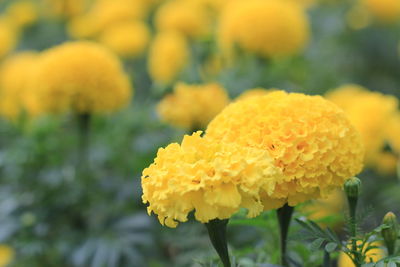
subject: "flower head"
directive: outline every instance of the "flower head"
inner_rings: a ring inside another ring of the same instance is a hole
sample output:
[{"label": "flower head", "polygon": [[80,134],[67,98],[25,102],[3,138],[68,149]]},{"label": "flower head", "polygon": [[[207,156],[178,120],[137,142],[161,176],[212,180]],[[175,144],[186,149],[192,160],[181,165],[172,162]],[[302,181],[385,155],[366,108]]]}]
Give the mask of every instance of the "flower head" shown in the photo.
[{"label": "flower head", "polygon": [[130,22],[124,22],[112,25],[104,30],[100,37],[100,42],[111,49],[120,56],[126,58],[131,58],[136,57],[144,53],[145,50],[150,38],[150,32],[146,24],[142,22],[138,21],[134,21]]},{"label": "flower head", "polygon": [[276,179],[280,174],[279,168],[275,167],[271,158],[266,150],[242,146],[234,144],[221,144],[200,136],[201,132],[197,132],[190,136],[185,136],[181,145],[174,143],[164,148],[159,149],[154,163],[144,170],[142,176],[143,202],[149,204],[148,209],[149,213],[153,212],[158,215],[159,222],[173,228],[179,222],[185,222],[189,213],[194,210],[195,218],[202,223],[215,219],[226,219],[241,208],[248,208],[248,216],[253,217],[261,213],[264,208],[260,198],[260,193],[265,191],[269,193],[274,188]]},{"label": "flower head", "polygon": [[2,115],[12,120],[16,120],[22,113],[24,111],[31,115],[38,114],[38,104],[35,100],[35,92],[29,86],[29,81],[38,58],[38,54],[31,52],[23,52],[9,57],[4,61],[0,67],[0,111]]},{"label": "flower head", "polygon": [[182,35],[177,32],[171,31],[161,32],[156,35],[150,47],[148,61],[149,72],[152,79],[156,82],[166,84],[170,83],[177,78],[188,62],[190,53],[186,39]]},{"label": "flower head", "polygon": [[276,91],[260,97],[253,97],[232,103],[211,121],[206,131],[206,137],[219,142],[231,143],[268,150],[276,165],[284,174],[282,180],[278,181],[275,190],[265,197],[267,201],[280,201],[280,206],[287,202],[292,206],[309,199],[317,198],[326,196],[333,188],[342,186],[345,180],[361,171],[364,152],[361,138],[342,110],[332,103],[319,96],[311,96],[295,93],[286,93],[282,91]]},{"label": "flower head", "polygon": [[295,54],[304,48],[309,38],[309,24],[304,10],[294,2],[278,0],[241,0],[237,1],[233,1],[224,8],[220,21],[218,37],[221,48],[231,54],[236,45],[246,52],[254,53],[263,57],[285,56]]},{"label": "flower head", "polygon": [[44,111],[57,113],[69,110],[80,113],[100,113],[113,111],[120,108],[129,102],[131,95],[131,85],[128,77],[124,72],[120,62],[117,57],[102,46],[98,44],[89,42],[68,42],[45,51],[41,56],[33,75],[31,87],[37,90],[38,97],[42,103],[42,107]]},{"label": "flower head", "polygon": [[166,96],[158,105],[157,110],[162,120],[167,122],[175,126],[190,130],[195,129],[204,129],[207,125],[229,102],[229,98],[225,90],[218,84],[214,83],[202,85],[190,85],[182,83],[178,83],[174,88],[174,92],[171,94]]}]

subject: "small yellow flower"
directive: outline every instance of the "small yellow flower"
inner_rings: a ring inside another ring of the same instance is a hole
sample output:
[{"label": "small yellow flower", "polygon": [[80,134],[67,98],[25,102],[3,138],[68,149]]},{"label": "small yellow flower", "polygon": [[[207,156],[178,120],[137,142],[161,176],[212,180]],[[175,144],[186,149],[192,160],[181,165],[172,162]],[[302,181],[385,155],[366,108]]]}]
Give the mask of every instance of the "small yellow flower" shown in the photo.
[{"label": "small yellow flower", "polygon": [[361,2],[373,16],[377,18],[380,22],[387,23],[392,23],[400,20],[400,1],[396,0],[360,0],[363,2]]},{"label": "small yellow flower", "polygon": [[29,79],[30,79],[38,58],[37,54],[33,52],[25,52],[16,54],[6,59],[2,64],[0,68],[0,110],[1,114],[11,120],[15,120],[25,111],[31,115],[37,115],[38,111],[38,104],[35,100],[35,92],[29,86]]},{"label": "small yellow flower", "polygon": [[163,84],[168,84],[177,79],[179,75],[187,64],[188,63],[190,54],[188,45],[186,39],[180,34],[177,32],[169,31],[167,32],[161,32],[156,35],[150,47],[148,62],[149,73],[151,77],[155,82]]},{"label": "small yellow flower", "polygon": [[291,1],[273,0],[240,0],[233,1],[224,8],[220,20],[218,34],[218,39],[221,47],[228,56],[232,54],[236,45],[244,51],[256,54],[267,58],[279,56],[287,56],[295,54],[303,50],[307,43],[309,38],[309,22],[304,10],[295,3]]},{"label": "small yellow flower", "polygon": [[207,125],[229,102],[229,98],[224,88],[215,83],[200,85],[190,85],[182,83],[178,83],[174,88],[173,94],[167,95],[159,104],[157,108],[158,113],[162,120],[174,126],[183,128],[189,130],[200,129],[204,129]]},{"label": "small yellow flower", "polygon": [[6,267],[14,258],[15,252],[11,247],[4,245],[0,245],[0,267]]},{"label": "small yellow flower", "polygon": [[201,132],[197,132],[190,136],[185,136],[181,145],[174,143],[159,150],[153,164],[144,170],[142,176],[143,202],[148,204],[148,213],[155,212],[161,224],[174,228],[180,222],[185,222],[189,213],[194,210],[195,219],[203,223],[215,219],[226,219],[230,217],[241,208],[247,208],[249,217],[254,217],[261,213],[264,208],[260,198],[260,193],[264,191],[269,192],[274,188],[277,179],[281,174],[279,169],[274,166],[273,161],[266,150],[242,146],[234,144],[221,144],[200,136]]},{"label": "small yellow flower", "polygon": [[398,102],[395,97],[388,95],[384,95],[378,92],[371,92],[361,86],[349,84],[351,85],[345,85],[330,92],[326,95],[329,100],[336,104],[344,110],[350,120],[361,134],[366,150],[365,163],[370,166],[374,166],[376,163],[385,144],[388,139],[388,127],[393,125],[388,122],[391,122],[397,112],[398,106]]},{"label": "small yellow flower", "polygon": [[[382,248],[375,248],[370,250],[365,254],[367,255],[366,262],[367,263],[373,262],[375,263],[381,259],[384,258],[385,254]],[[338,267],[355,267],[354,263],[353,262],[350,258],[349,256],[342,252],[341,252],[338,259]],[[379,244],[377,243],[373,245],[375,246],[379,246]]]},{"label": "small yellow flower", "polygon": [[275,206],[283,205],[286,201],[291,207],[309,199],[314,199],[327,196],[332,189],[342,186],[345,180],[361,172],[364,152],[361,138],[342,110],[332,103],[319,96],[310,96],[294,93],[289,94],[282,91],[276,91],[260,97],[252,97],[232,103],[211,121],[206,130],[206,137],[218,142],[233,143],[268,150],[275,162],[275,165],[281,169],[284,175],[270,194],[265,196],[265,203],[271,200],[278,201]]},{"label": "small yellow flower", "polygon": [[36,5],[32,1],[24,0],[20,0],[22,1],[17,1],[6,8],[6,15],[13,23],[16,27],[21,28],[32,25],[33,24],[37,21],[38,17],[38,10]]},{"label": "small yellow flower", "polygon": [[133,21],[131,22],[123,22],[118,24],[114,24],[104,30],[100,37],[100,42],[111,49],[117,54],[122,57],[127,58],[132,58],[137,57],[144,53],[150,38],[150,32],[146,24],[142,22],[138,21]]},{"label": "small yellow flower", "polygon": [[167,31],[171,30],[179,32],[188,37],[192,37],[192,38],[205,36],[209,31],[210,26],[209,17],[206,10],[204,6],[195,1],[179,0],[173,0],[166,3],[159,8],[155,16],[155,22],[157,29],[163,31]]},{"label": "small yellow flower", "polygon": [[70,42],[57,46],[46,51],[40,56],[37,66],[33,74],[31,86],[32,90],[37,90],[37,95],[41,102],[44,112],[57,113],[69,110],[80,113],[99,113],[110,112],[118,109],[130,102],[132,91],[129,79],[125,73],[120,62],[117,57],[102,46],[96,43],[80,41],[82,42]]}]

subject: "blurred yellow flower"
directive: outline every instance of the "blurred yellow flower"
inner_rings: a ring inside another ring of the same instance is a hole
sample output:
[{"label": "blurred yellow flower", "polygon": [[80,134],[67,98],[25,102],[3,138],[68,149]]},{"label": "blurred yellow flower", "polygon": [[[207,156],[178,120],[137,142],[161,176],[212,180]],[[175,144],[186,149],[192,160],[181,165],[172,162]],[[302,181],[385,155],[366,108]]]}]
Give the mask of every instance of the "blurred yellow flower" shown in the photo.
[{"label": "blurred yellow flower", "polygon": [[226,91],[219,84],[213,83],[201,85],[190,85],[182,83],[179,83],[175,85],[173,93],[168,95],[158,104],[157,109],[159,115],[162,120],[174,126],[183,128],[189,130],[193,130],[204,129],[207,125],[229,102],[229,98]]},{"label": "blurred yellow flower", "polygon": [[[373,262],[375,263],[381,259],[384,258],[385,254],[382,248],[375,248],[370,250],[365,254],[367,255],[366,262],[367,263]],[[349,256],[342,252],[339,254],[338,263],[338,267],[356,267],[353,262]],[[372,244],[375,246],[379,246],[379,244],[377,242],[376,244]]]},{"label": "blurred yellow flower", "polygon": [[86,5],[85,0],[41,0],[42,2],[43,9],[46,14],[53,17],[62,18],[70,18],[74,16],[78,15],[84,12]]},{"label": "blurred yellow flower", "polygon": [[12,22],[16,27],[21,28],[32,25],[33,24],[37,21],[38,17],[38,9],[34,2],[26,0],[20,0],[22,1],[17,1],[8,6],[5,13],[6,15]]},{"label": "blurred yellow flower", "polygon": [[38,104],[35,100],[35,92],[27,85],[37,61],[38,55],[33,52],[21,52],[23,53],[16,54],[6,59],[0,66],[0,110],[1,114],[11,120],[16,120],[24,111],[29,113],[31,115],[36,115],[38,112]]},{"label": "blurred yellow flower", "polygon": [[400,20],[400,1],[398,0],[361,0],[363,5],[365,5],[365,6],[370,13],[380,21],[386,23],[392,23]]},{"label": "blurred yellow flower", "polygon": [[19,33],[15,27],[9,20],[5,19],[0,19],[0,60],[13,50],[17,46],[19,37]]},{"label": "blurred yellow flower", "polygon": [[325,198],[313,200],[309,203],[305,204],[300,210],[301,213],[306,215],[308,219],[317,222],[320,226],[325,227],[336,227],[342,223],[344,218],[343,215],[343,208],[346,202],[345,199],[345,195],[342,189],[336,189]]},{"label": "blurred yellow flower", "polygon": [[0,267],[5,267],[13,260],[15,253],[15,252],[11,247],[4,245],[0,245]]},{"label": "blurred yellow flower", "polygon": [[248,217],[255,217],[263,211],[263,206],[260,200],[260,192],[264,190],[268,192],[273,189],[277,177],[281,175],[280,170],[274,166],[273,161],[266,150],[249,147],[244,147],[233,143],[223,144],[200,137],[201,131],[189,136],[185,136],[181,145],[174,143],[159,150],[153,164],[144,170],[142,176],[143,202],[149,204],[148,213],[155,212],[161,224],[176,228],[177,223],[187,221],[187,216],[193,209],[196,220],[205,223],[214,219],[225,219],[230,217],[241,208],[248,208]]},{"label": "blurred yellow flower", "polygon": [[267,150],[274,159],[275,165],[281,169],[284,175],[271,193],[265,196],[265,203],[271,200],[277,201],[275,206],[279,207],[288,201],[289,205],[294,206],[309,199],[314,199],[327,196],[332,189],[342,186],[345,180],[361,172],[364,152],[361,138],[342,110],[332,103],[319,96],[309,96],[301,94],[276,91],[260,97],[252,97],[232,103],[211,121],[206,130],[206,137],[219,142],[233,143]]},{"label": "blurred yellow flower", "polygon": [[169,31],[167,32],[161,32],[156,35],[150,47],[148,58],[148,63],[149,73],[154,82],[165,84],[171,83],[177,78],[189,61],[190,51],[186,39],[180,34],[177,32]]},{"label": "blurred yellow flower", "polygon": [[128,103],[131,97],[132,91],[129,79],[125,73],[120,62],[117,57],[102,46],[96,43],[80,41],[82,42],[69,42],[55,47],[45,51],[39,60],[34,72],[31,88],[38,91],[37,96],[40,101],[45,112],[57,113],[69,110],[80,113],[95,113],[110,112],[120,108]]},{"label": "blurred yellow flower", "polygon": [[[373,167],[377,170],[380,175],[384,176],[391,175],[396,173],[398,161],[398,156],[391,152],[384,151],[384,152],[379,153],[379,154],[376,159],[376,161]],[[399,136],[397,136],[398,140]]]},{"label": "blurred yellow flower", "polygon": [[138,21],[132,21],[130,22],[123,22],[118,24],[114,24],[104,30],[100,37],[100,42],[112,50],[117,54],[122,57],[127,58],[132,58],[137,57],[143,54],[149,42],[150,36],[150,31],[145,23]]},{"label": "blurred yellow flower", "polygon": [[370,166],[375,166],[375,165],[388,138],[388,126],[391,126],[390,122],[397,112],[398,106],[398,102],[395,97],[388,95],[384,95],[378,92],[371,92],[361,86],[349,84],[338,88],[328,93],[326,97],[345,111],[350,120],[361,134],[366,150],[365,163]]},{"label": "blurred yellow flower", "polygon": [[204,6],[195,1],[179,0],[175,0],[164,3],[158,10],[155,15],[155,22],[157,29],[163,31],[167,31],[171,30],[179,32],[188,37],[201,37],[207,34],[210,29],[210,25],[209,16]]},{"label": "blurred yellow flower", "polygon": [[224,8],[220,20],[218,34],[218,41],[224,53],[231,56],[236,45],[245,51],[265,57],[287,56],[298,53],[305,48],[309,38],[309,24],[308,19],[303,8],[291,1],[273,0],[240,0],[233,1]]}]

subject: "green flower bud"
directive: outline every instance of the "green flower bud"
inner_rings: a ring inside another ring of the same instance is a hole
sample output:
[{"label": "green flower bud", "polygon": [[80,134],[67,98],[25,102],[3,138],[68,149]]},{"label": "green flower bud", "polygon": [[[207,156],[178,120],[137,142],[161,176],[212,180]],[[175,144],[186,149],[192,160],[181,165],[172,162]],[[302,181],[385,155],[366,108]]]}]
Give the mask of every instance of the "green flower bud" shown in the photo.
[{"label": "green flower bud", "polygon": [[360,195],[361,189],[361,181],[360,179],[356,177],[352,177],[345,182],[344,186],[344,190],[347,196],[351,198],[356,198]]},{"label": "green flower bud", "polygon": [[388,226],[388,228],[386,228],[382,229],[381,233],[384,240],[387,248],[388,248],[389,255],[393,254],[394,252],[395,244],[397,240],[399,227],[398,224],[396,216],[393,212],[388,212],[384,217],[382,223]]}]

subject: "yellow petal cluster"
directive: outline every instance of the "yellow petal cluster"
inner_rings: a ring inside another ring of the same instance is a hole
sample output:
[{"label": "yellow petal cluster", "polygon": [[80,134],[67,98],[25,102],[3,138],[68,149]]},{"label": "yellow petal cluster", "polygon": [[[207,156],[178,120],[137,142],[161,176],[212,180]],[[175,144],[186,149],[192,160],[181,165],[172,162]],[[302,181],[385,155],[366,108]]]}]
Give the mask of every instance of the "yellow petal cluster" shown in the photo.
[{"label": "yellow petal cluster", "polygon": [[132,91],[129,79],[125,73],[120,62],[116,56],[99,44],[81,41],[82,42],[70,42],[57,46],[46,51],[41,55],[33,75],[31,83],[31,89],[37,91],[37,96],[40,100],[42,104],[42,109],[46,112],[57,113],[69,110],[80,113],[95,113],[110,112],[120,108],[125,105],[130,101]]},{"label": "yellow petal cluster", "polygon": [[392,23],[400,20],[400,1],[396,0],[361,0],[362,3],[370,13],[380,21],[386,23]]},{"label": "yellow petal cluster", "polygon": [[203,5],[198,2],[194,1],[180,0],[175,0],[164,3],[157,11],[155,17],[155,22],[157,29],[163,31],[167,31],[171,30],[179,32],[184,35],[192,38],[201,37],[205,35],[209,32],[210,28],[210,24],[209,17],[206,10]]},{"label": "yellow petal cluster", "polygon": [[[378,262],[379,260],[385,257],[385,253],[383,249],[379,247],[378,248],[374,248],[368,251],[366,254],[367,255],[366,262],[367,263],[373,262],[374,263]],[[339,254],[338,263],[338,267],[356,267],[353,262],[349,256],[342,252]],[[377,246],[381,245],[377,242],[376,242],[371,245],[375,246]],[[360,244],[359,241],[358,244]]]},{"label": "yellow petal cluster", "polygon": [[243,50],[267,58],[279,56],[286,56],[298,53],[305,48],[309,38],[309,24],[308,19],[303,8],[291,1],[273,0],[240,0],[233,1],[224,8],[220,20],[218,34],[218,39],[221,47],[228,55],[233,53],[236,45]]},{"label": "yellow petal cluster", "polygon": [[150,38],[150,31],[146,24],[142,22],[138,21],[134,21],[130,22],[122,22],[111,26],[106,28],[103,32],[100,37],[100,42],[109,48],[121,57],[126,58],[134,58],[139,56],[144,53]]},{"label": "yellow petal cluster", "polygon": [[360,86],[349,84],[338,88],[328,93],[326,97],[344,110],[350,120],[361,134],[366,150],[365,163],[370,166],[375,166],[388,138],[388,133],[391,129],[388,127],[395,127],[396,123],[391,124],[391,122],[398,111],[398,102],[395,97],[388,95],[384,95],[378,92],[372,92]]},{"label": "yellow petal cluster", "polygon": [[0,113],[7,118],[11,120],[16,120],[24,111],[32,115],[38,114],[38,103],[36,101],[35,93],[29,85],[29,80],[35,67],[38,57],[37,53],[31,52],[23,52],[9,57],[0,65]]},{"label": "yellow petal cluster", "polygon": [[346,179],[355,175],[361,171],[364,153],[363,145],[361,138],[342,110],[332,103],[319,96],[309,96],[301,94],[276,91],[260,97],[252,97],[232,103],[211,121],[206,131],[206,137],[215,140],[215,142],[234,143],[239,145],[267,150],[273,159],[276,166],[281,169],[284,175],[282,179],[278,181],[274,191],[265,196],[265,202],[273,201],[278,205],[282,205],[286,202],[292,206],[309,199],[324,197],[330,193],[333,188],[340,187]]},{"label": "yellow petal cluster", "polygon": [[0,267],[5,267],[9,265],[7,264],[10,264],[14,257],[15,253],[15,252],[11,247],[4,245],[0,245]]},{"label": "yellow petal cluster", "polygon": [[177,79],[179,75],[187,64],[189,60],[190,51],[186,40],[182,34],[172,31],[167,31],[165,32],[161,32],[156,35],[150,47],[148,58],[148,63],[149,73],[151,77],[155,82],[163,84],[168,84]]},{"label": "yellow petal cluster", "polygon": [[217,83],[213,83],[201,85],[191,85],[183,83],[179,83],[175,85],[173,93],[168,95],[161,100],[157,107],[158,114],[162,120],[174,126],[183,128],[188,130],[199,129],[204,129],[207,125],[229,102],[229,98],[224,88]]},{"label": "yellow petal cluster", "polygon": [[280,174],[280,170],[274,166],[273,161],[266,150],[241,146],[234,144],[223,144],[200,137],[201,131],[189,136],[185,136],[181,145],[174,143],[164,148],[159,149],[154,163],[144,170],[142,176],[143,202],[149,204],[148,213],[155,212],[161,224],[176,228],[177,223],[187,221],[188,212],[194,211],[195,218],[202,223],[215,219],[225,219],[230,217],[241,208],[248,208],[248,217],[254,217],[261,213],[264,208],[260,198],[260,192],[273,190],[276,178]]},{"label": "yellow petal cluster", "polygon": [[17,46],[19,37],[19,34],[15,26],[7,19],[0,19],[0,60],[13,50]]}]

